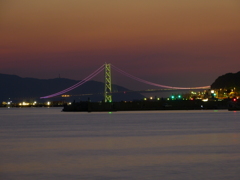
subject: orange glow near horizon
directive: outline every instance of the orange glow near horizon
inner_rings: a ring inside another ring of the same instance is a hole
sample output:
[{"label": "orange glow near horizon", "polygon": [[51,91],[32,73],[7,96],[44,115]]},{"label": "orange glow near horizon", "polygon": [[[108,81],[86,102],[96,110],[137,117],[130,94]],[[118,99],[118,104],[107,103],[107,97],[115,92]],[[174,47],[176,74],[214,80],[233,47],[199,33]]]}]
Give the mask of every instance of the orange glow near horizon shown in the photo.
[{"label": "orange glow near horizon", "polygon": [[[20,75],[31,76],[31,71],[28,75],[23,73],[23,68],[21,64],[27,61],[33,68],[37,69],[37,63],[40,67],[44,67],[47,62],[51,65],[57,62],[59,65],[55,72],[60,72],[70,70],[80,66],[84,63],[88,67],[94,66],[93,69],[107,61],[120,66],[128,63],[128,69],[135,71],[134,67],[140,69],[145,66],[145,70],[139,71],[137,75],[142,73],[147,74],[153,72],[170,72],[175,73],[176,68],[178,73],[192,72],[191,68],[201,65],[206,67],[201,69],[206,73],[211,73],[212,69],[208,67],[219,65],[217,74],[211,74],[216,77],[222,73],[239,71],[240,63],[239,59],[240,33],[240,2],[236,0],[218,0],[202,1],[182,0],[181,3],[177,0],[165,1],[158,1],[154,0],[146,1],[133,0],[129,1],[126,0],[116,1],[105,0],[101,1],[96,0],[82,1],[47,0],[38,1],[24,0],[20,1],[14,0],[11,0],[0,3],[0,61],[1,63],[0,72],[16,72]],[[42,77],[49,76],[51,72],[45,68],[45,75],[38,71],[35,76]],[[76,65],[67,67],[63,65],[66,61],[71,64]],[[230,60],[234,65],[233,67],[229,65]],[[15,62],[21,62],[18,66]],[[179,64],[175,68],[174,64]],[[39,57],[42,57],[39,63]],[[156,67],[162,67],[157,70]]]}]

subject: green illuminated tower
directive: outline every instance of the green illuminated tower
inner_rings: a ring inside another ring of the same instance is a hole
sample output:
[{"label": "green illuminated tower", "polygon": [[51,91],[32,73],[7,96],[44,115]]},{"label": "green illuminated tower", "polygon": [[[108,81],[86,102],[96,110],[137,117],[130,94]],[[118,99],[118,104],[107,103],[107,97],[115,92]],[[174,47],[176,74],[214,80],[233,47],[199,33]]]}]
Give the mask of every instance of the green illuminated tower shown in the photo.
[{"label": "green illuminated tower", "polygon": [[104,92],[105,102],[112,102],[112,95],[110,94],[112,91],[111,75],[111,64],[109,64],[105,63],[105,90]]}]

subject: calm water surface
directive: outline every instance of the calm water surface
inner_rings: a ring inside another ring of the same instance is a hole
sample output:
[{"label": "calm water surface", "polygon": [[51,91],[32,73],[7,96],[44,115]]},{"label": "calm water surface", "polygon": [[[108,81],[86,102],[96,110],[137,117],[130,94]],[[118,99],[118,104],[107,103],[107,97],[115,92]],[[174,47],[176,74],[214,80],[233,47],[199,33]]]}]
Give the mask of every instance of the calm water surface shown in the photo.
[{"label": "calm water surface", "polygon": [[0,108],[0,180],[74,180],[81,179],[86,180],[127,179],[133,180],[146,179],[181,180],[240,180],[240,112],[216,111],[160,111],[97,113],[61,112],[61,108]]}]

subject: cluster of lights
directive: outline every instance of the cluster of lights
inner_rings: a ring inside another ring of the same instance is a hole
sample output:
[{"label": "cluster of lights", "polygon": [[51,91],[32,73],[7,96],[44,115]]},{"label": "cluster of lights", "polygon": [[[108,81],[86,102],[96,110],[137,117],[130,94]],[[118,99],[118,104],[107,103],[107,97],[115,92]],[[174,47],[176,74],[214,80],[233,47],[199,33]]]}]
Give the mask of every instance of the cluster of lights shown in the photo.
[{"label": "cluster of lights", "polygon": [[29,106],[30,104],[31,103],[23,102],[18,104],[21,106]]},{"label": "cluster of lights", "polygon": [[27,102],[23,101],[24,102],[19,103],[19,106],[23,106],[36,105],[37,103],[37,101],[35,101],[32,103]]},{"label": "cluster of lights", "polygon": [[193,91],[191,91],[191,95],[192,94],[196,95],[197,93]]},{"label": "cluster of lights", "polygon": [[2,102],[3,105],[11,105],[12,101],[7,101],[9,102]]},{"label": "cluster of lights", "polygon": [[174,94],[173,96],[172,94],[171,99],[179,99],[183,97],[180,95],[175,96]]},{"label": "cluster of lights", "polygon": [[214,98],[216,95],[216,94],[214,90],[211,90],[211,94]]},{"label": "cluster of lights", "polygon": [[70,95],[61,95],[61,97],[70,97]]},{"label": "cluster of lights", "polygon": [[2,105],[8,106],[8,107],[12,105],[15,106],[19,106],[23,107],[26,106],[24,107],[33,106],[39,106],[37,105],[42,106],[49,106],[60,105],[64,105],[66,103],[69,105],[73,104],[70,102],[55,103],[53,102],[48,101],[43,103],[37,103],[37,101],[31,102],[27,102],[25,101],[17,103],[13,103],[12,101],[4,102],[3,100]]},{"label": "cluster of lights", "polygon": [[[153,100],[153,97],[149,97],[150,100]],[[160,98],[156,98],[156,100],[160,100]],[[147,99],[148,98],[144,98],[145,102]]]}]

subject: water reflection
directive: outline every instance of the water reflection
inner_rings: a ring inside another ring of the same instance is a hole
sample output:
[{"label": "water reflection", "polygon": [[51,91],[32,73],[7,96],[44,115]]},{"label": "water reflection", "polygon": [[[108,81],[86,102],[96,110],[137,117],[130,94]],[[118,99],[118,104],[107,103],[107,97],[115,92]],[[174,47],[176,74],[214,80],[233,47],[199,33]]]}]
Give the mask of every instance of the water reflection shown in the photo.
[{"label": "water reflection", "polygon": [[136,112],[119,112],[110,114],[106,113],[63,113],[56,109],[46,109],[26,109],[22,110],[16,109],[1,109],[2,114],[0,132],[1,133],[0,140],[1,145],[0,154],[0,179],[96,179],[100,180],[111,179],[213,179],[232,179],[236,180],[240,178],[240,133],[239,121],[240,113],[236,113],[224,111],[192,111]]}]

